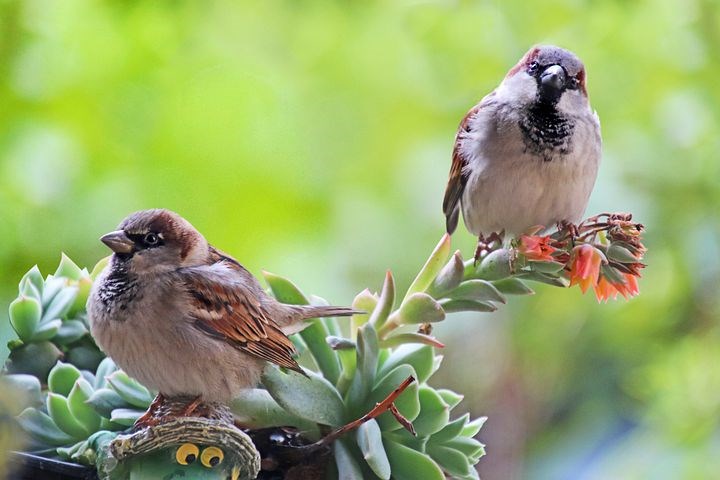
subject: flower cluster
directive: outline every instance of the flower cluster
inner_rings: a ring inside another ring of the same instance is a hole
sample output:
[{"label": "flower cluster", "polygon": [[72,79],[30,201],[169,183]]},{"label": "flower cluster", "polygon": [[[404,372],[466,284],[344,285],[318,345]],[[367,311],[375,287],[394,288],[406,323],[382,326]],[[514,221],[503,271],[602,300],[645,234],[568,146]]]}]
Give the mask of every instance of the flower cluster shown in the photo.
[{"label": "flower cluster", "polygon": [[638,280],[641,269],[645,266],[642,262],[646,249],[642,243],[641,236],[644,228],[641,224],[632,222],[631,214],[614,214],[604,213],[590,218],[575,226],[563,226],[546,236],[536,235],[541,227],[536,227],[519,237],[515,245],[519,261],[528,271],[559,279],[569,280],[569,286],[578,285],[584,294],[592,288],[598,301],[606,301],[611,298],[615,299],[621,294],[626,300],[639,294]]}]

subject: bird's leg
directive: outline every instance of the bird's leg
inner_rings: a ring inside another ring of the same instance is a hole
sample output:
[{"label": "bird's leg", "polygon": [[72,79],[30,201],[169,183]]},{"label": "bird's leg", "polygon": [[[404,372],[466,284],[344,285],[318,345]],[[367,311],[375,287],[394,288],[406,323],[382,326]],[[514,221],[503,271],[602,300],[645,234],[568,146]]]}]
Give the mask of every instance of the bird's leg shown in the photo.
[{"label": "bird's leg", "polygon": [[474,256],[474,267],[478,264],[482,255],[489,253],[494,250],[493,244],[497,242],[498,246],[502,245],[504,237],[504,229],[501,233],[493,232],[486,238],[482,233],[478,237],[478,241]]},{"label": "bird's leg", "polygon": [[579,237],[580,234],[578,226],[572,223],[565,220],[561,220],[557,225],[558,231],[567,233],[572,244],[574,245],[575,240]]},{"label": "bird's leg", "polygon": [[138,418],[134,424],[133,429],[137,430],[143,428],[156,425],[159,423],[159,419],[155,415],[165,402],[164,396],[159,392],[150,405],[148,409],[142,416]]}]

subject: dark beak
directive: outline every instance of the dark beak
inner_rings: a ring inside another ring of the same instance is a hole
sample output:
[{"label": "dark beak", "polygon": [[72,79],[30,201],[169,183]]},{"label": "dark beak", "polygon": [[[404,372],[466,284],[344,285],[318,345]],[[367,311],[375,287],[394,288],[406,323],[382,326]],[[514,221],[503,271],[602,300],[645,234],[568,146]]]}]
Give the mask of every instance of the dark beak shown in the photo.
[{"label": "dark beak", "polygon": [[543,71],[540,77],[540,84],[544,95],[551,97],[559,97],[564,90],[566,85],[566,73],[562,66],[556,64],[548,67]]},{"label": "dark beak", "polygon": [[106,234],[99,239],[110,248],[114,253],[132,253],[135,248],[135,244],[122,230],[118,230]]}]

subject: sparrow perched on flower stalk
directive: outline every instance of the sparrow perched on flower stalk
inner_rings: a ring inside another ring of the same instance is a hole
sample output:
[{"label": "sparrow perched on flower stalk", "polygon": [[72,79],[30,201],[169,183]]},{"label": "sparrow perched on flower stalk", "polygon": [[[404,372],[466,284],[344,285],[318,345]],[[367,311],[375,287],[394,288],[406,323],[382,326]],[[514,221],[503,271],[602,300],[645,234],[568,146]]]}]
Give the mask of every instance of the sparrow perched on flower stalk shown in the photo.
[{"label": "sparrow perched on flower stalk", "polygon": [[[282,304],[266,293],[256,279],[236,260],[211,246],[191,224],[174,212],[156,208],[131,214],[113,231],[100,238],[114,252],[108,265],[95,281],[88,302],[88,313],[92,334],[100,348],[130,375],[146,386],[159,392],[153,408],[157,409],[166,398],[187,397],[195,400],[184,414],[188,415],[201,403],[227,403],[242,389],[255,387],[266,361],[295,371],[303,372],[294,358],[295,350],[287,335],[299,331],[307,324],[304,320],[320,317],[353,315],[351,308],[328,306],[306,306]],[[151,411],[142,420],[151,421]]]},{"label": "sparrow perched on flower stalk", "polygon": [[586,73],[583,63],[570,51],[554,46],[535,46],[508,73],[500,85],[469,111],[460,124],[455,140],[450,173],[443,203],[447,232],[451,234],[455,231],[461,210],[467,229],[479,238],[477,257],[489,241],[497,239],[502,232],[515,236],[536,225],[550,227],[554,225],[569,226],[580,221],[595,182],[601,155],[601,140],[599,118],[590,106],[586,88]]}]

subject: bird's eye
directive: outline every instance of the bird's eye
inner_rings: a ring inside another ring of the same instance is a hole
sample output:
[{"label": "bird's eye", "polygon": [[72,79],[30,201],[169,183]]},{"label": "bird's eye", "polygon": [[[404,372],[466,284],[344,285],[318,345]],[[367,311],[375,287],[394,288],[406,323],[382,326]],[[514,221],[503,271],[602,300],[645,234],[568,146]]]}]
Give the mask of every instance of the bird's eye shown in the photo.
[{"label": "bird's eye", "polygon": [[144,236],[143,241],[146,245],[151,247],[154,246],[158,245],[160,239],[158,235],[152,232],[151,232],[149,233],[148,233]]},{"label": "bird's eye", "polygon": [[195,445],[191,443],[185,443],[178,448],[175,455],[176,460],[179,464],[184,465],[188,465],[193,463],[197,459],[199,452],[199,448]]},{"label": "bird's eye", "polygon": [[579,84],[579,82],[577,78],[575,77],[570,77],[567,82],[567,87],[565,88],[572,89],[577,89]]},{"label": "bird's eye", "polygon": [[534,61],[530,63],[527,70],[530,75],[534,75],[537,72],[539,65],[537,61]]},{"label": "bird's eye", "polygon": [[201,455],[201,461],[202,465],[208,468],[212,468],[218,465],[222,462],[224,458],[224,454],[222,450],[217,447],[211,446],[204,449]]}]

